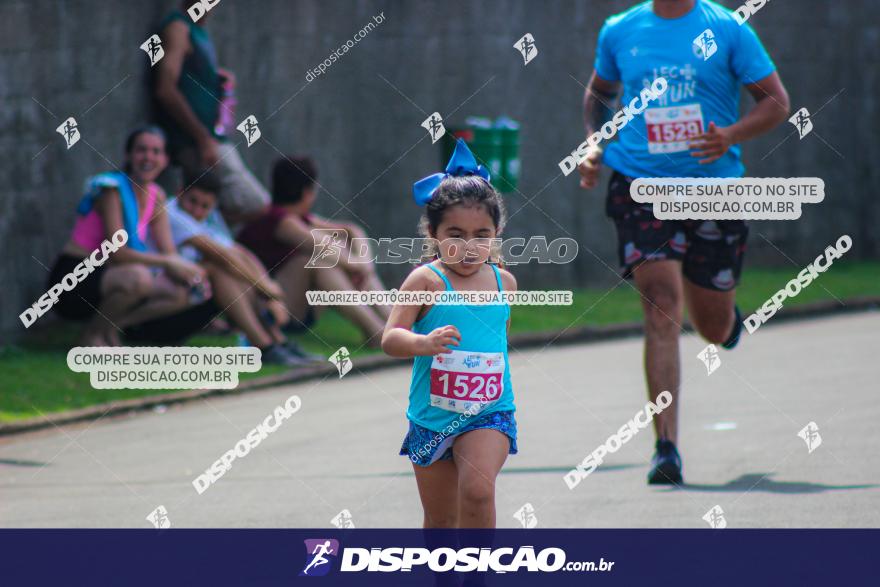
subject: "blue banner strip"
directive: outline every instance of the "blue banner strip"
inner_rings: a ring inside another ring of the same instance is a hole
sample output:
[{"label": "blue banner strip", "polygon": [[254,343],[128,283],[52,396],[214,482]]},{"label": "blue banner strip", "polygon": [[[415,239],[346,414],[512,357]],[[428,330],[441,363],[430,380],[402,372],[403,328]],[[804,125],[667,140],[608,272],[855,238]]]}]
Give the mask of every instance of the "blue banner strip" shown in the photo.
[{"label": "blue banner strip", "polygon": [[[0,530],[0,582],[4,585],[102,585],[153,586],[376,585],[527,585],[545,587],[556,585],[802,585],[879,584],[876,555],[880,550],[880,530],[574,530],[552,529],[478,531],[366,530],[293,529],[289,530]],[[427,561],[435,565],[477,568],[481,564],[499,571],[517,564],[516,572],[433,572]],[[568,566],[551,572],[527,569],[560,565]],[[380,569],[399,569],[409,561],[410,571]],[[343,571],[344,564],[364,570]]]}]

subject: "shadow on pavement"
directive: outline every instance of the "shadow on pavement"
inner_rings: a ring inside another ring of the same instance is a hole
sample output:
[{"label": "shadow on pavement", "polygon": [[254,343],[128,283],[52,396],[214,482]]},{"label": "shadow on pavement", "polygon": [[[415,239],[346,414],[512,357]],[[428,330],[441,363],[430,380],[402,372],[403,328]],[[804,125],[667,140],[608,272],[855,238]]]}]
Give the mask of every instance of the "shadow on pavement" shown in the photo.
[{"label": "shadow on pavement", "polygon": [[[564,474],[570,471],[573,467],[503,467],[499,475],[522,474],[545,473],[553,473]],[[602,465],[593,472],[608,472],[643,467],[644,465],[631,464],[611,465],[606,465]]]},{"label": "shadow on pavement", "polygon": [[[556,474],[563,475],[571,470],[571,467],[563,467],[558,466],[554,467],[503,467],[499,475],[536,474]],[[343,475],[338,475],[335,477],[350,478],[376,478],[406,476],[414,476],[413,472],[410,470],[405,472],[389,473],[390,472]],[[594,472],[611,471],[642,467],[645,466],[640,464],[622,464],[620,465],[603,465]]]},{"label": "shadow on pavement", "polygon": [[832,485],[818,483],[791,481],[777,481],[770,479],[772,474],[752,473],[743,475],[724,484],[692,484],[686,483],[677,489],[686,491],[709,492],[736,492],[759,491],[782,494],[808,494],[821,493],[826,491],[864,489],[880,487],[878,484]]},{"label": "shadow on pavement", "polygon": [[25,467],[43,467],[48,465],[46,463],[35,461],[15,459],[0,459],[0,465],[5,465]]}]

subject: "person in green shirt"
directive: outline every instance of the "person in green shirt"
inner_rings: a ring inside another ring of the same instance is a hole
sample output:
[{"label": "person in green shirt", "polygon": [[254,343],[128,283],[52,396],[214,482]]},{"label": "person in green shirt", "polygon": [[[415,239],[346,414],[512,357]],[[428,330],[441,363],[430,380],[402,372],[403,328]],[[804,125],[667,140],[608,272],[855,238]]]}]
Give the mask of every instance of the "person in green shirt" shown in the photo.
[{"label": "person in green shirt", "polygon": [[179,7],[164,18],[159,26],[165,56],[157,63],[152,88],[158,111],[158,121],[168,134],[168,147],[173,162],[183,167],[184,175],[191,176],[195,171],[210,168],[221,182],[219,201],[221,210],[228,223],[237,225],[259,215],[271,201],[269,193],[246,166],[229,134],[233,132],[234,114],[228,99],[235,89],[235,78],[232,73],[219,67],[214,45],[204,25],[211,15],[205,12],[195,23],[185,10],[193,2],[184,0]]}]

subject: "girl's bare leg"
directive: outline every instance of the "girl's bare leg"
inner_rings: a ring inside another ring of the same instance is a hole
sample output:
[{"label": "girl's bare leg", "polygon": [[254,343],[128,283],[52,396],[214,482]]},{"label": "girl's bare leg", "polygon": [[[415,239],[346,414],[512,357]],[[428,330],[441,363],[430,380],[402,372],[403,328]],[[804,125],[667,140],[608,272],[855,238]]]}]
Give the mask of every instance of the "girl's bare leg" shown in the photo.
[{"label": "girl's bare leg", "polygon": [[495,498],[495,484],[497,476],[508,455],[510,445],[508,437],[496,429],[477,429],[463,434],[456,439],[452,450],[458,473],[459,517],[459,528],[494,528],[496,523]]},{"label": "girl's bare leg", "polygon": [[426,467],[413,464],[414,471],[424,513],[423,528],[456,528],[458,524],[458,475],[455,463],[451,460],[443,460]]}]

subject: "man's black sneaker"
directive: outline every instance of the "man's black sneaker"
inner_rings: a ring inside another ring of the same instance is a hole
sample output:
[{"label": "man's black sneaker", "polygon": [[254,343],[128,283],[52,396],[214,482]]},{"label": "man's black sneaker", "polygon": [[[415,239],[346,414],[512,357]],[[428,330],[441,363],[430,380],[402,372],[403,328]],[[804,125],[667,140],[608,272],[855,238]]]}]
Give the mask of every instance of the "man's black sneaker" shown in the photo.
[{"label": "man's black sneaker", "polygon": [[737,346],[743,329],[742,316],[739,308],[735,305],[735,319],[732,331],[727,340],[720,345],[727,350],[731,350]]},{"label": "man's black sneaker", "polygon": [[667,440],[657,440],[655,448],[655,452],[651,462],[651,469],[648,475],[648,483],[662,485],[677,485],[682,483],[682,464],[680,456],[674,444]]}]

